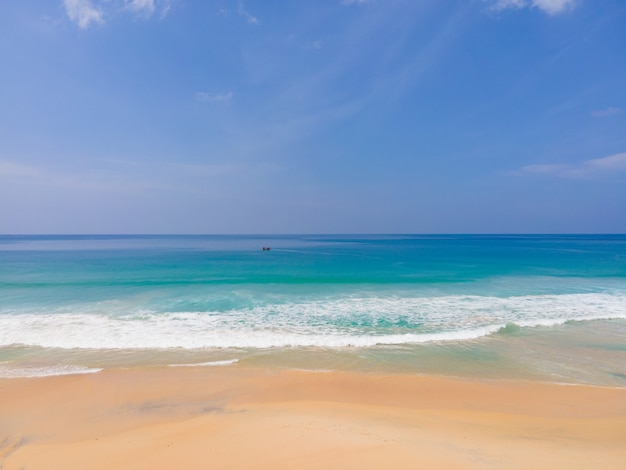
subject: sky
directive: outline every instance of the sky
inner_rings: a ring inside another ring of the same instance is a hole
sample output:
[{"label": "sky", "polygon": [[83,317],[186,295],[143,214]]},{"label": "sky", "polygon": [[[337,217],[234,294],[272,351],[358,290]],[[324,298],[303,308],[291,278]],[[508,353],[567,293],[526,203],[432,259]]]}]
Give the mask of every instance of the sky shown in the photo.
[{"label": "sky", "polygon": [[626,1],[620,0],[34,0],[0,2],[0,233],[190,233],[626,233]]}]

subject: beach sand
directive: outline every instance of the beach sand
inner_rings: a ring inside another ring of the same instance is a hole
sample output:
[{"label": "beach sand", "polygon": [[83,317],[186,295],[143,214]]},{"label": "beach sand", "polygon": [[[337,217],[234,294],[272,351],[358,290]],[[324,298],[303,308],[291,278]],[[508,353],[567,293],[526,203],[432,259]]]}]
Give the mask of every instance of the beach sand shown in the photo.
[{"label": "beach sand", "polygon": [[94,374],[41,378],[0,380],[0,466],[1,470],[70,469],[236,469],[329,468],[354,469],[405,468],[585,468],[619,469],[626,464],[626,389],[561,385],[531,382],[491,381],[405,375],[364,374],[349,372],[314,372],[237,367],[154,368],[109,370]]}]

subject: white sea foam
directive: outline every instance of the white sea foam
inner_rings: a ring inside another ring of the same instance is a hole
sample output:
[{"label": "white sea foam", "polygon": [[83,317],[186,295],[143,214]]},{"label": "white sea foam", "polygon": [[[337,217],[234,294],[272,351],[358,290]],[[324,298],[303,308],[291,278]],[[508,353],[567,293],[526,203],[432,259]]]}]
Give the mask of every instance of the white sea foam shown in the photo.
[{"label": "white sea foam", "polygon": [[222,366],[231,365],[239,362],[239,359],[229,359],[231,360],[226,360],[212,361],[197,363],[170,364],[167,365],[170,367],[209,367]]},{"label": "white sea foam", "polygon": [[218,312],[156,312],[130,305],[125,309],[118,302],[111,311],[101,304],[84,306],[81,311],[27,312],[0,312],[0,346],[20,345],[67,349],[72,348],[92,349],[239,348],[314,347],[337,348],[470,340],[493,334],[511,322],[521,327],[556,326],[567,322],[606,319],[626,319],[626,295],[605,293],[504,297],[476,296],[409,297],[405,296],[348,296],[306,301],[278,303]]},{"label": "white sea foam", "polygon": [[34,367],[15,367],[0,365],[0,378],[30,378],[80,374],[87,374],[96,373],[104,370],[100,368],[89,368],[77,366],[65,365],[58,365]]}]

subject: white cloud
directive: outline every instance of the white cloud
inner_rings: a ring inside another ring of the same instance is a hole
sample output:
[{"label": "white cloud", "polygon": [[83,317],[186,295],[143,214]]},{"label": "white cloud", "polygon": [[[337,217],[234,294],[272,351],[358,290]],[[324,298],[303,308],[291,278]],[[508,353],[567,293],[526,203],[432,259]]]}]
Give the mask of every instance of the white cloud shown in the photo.
[{"label": "white cloud", "polygon": [[258,19],[254,16],[249,13],[244,7],[242,2],[240,2],[238,8],[238,14],[243,17],[244,17],[249,24],[253,24],[258,25],[259,23]]},{"label": "white cloud", "polygon": [[593,168],[602,169],[613,171],[619,171],[626,170],[626,152],[617,154],[601,158],[588,160],[585,163]]},{"label": "white cloud", "polygon": [[510,8],[521,9],[527,5],[527,0],[497,0],[492,4],[491,8],[492,10],[499,11]]},{"label": "white cloud", "polygon": [[78,24],[81,29],[87,29],[92,22],[100,24],[104,23],[102,10],[94,7],[90,0],[64,0],[64,6],[67,14],[72,21]]},{"label": "white cloud", "polygon": [[593,117],[598,118],[602,118],[607,117],[621,113],[624,111],[620,108],[614,107],[609,107],[604,109],[596,110],[591,113]]},{"label": "white cloud", "polygon": [[582,179],[589,178],[605,177],[617,173],[626,172],[626,152],[623,152],[605,157],[586,160],[578,163],[570,164],[537,164],[524,166],[517,174],[540,174],[564,178]]},{"label": "white cloud", "polygon": [[112,18],[119,14],[128,13],[136,15],[148,19],[158,12],[158,17],[161,19],[165,18],[176,5],[179,0],[62,0],[68,17],[82,29],[87,29],[92,23],[103,24],[105,16]]},{"label": "white cloud", "polygon": [[204,102],[208,102],[227,101],[233,98],[233,91],[222,94],[212,94],[205,92],[198,92],[195,96],[198,101]]},{"label": "white cloud", "polygon": [[544,11],[549,14],[557,14],[569,9],[573,8],[576,4],[578,0],[533,0],[532,2],[533,6],[538,8]]},{"label": "white cloud", "polygon": [[154,13],[155,7],[154,0],[126,0],[127,8],[135,12],[144,14],[150,17]]},{"label": "white cloud", "polygon": [[555,15],[574,8],[579,0],[489,0],[492,4],[491,9],[497,11],[508,9],[537,8],[546,13],[551,15]]}]

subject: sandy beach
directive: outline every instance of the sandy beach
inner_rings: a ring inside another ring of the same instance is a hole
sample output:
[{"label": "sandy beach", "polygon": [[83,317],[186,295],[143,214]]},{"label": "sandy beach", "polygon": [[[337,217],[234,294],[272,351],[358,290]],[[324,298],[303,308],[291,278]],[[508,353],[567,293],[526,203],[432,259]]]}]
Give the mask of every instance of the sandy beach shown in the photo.
[{"label": "sandy beach", "polygon": [[92,374],[26,379],[5,379],[0,382],[0,467],[4,470],[64,469],[247,468],[439,468],[588,468],[592,461],[595,468],[622,469],[626,456],[626,389],[524,382],[488,381],[405,375],[362,374],[347,372],[315,372],[229,367],[157,368],[110,370]]}]

